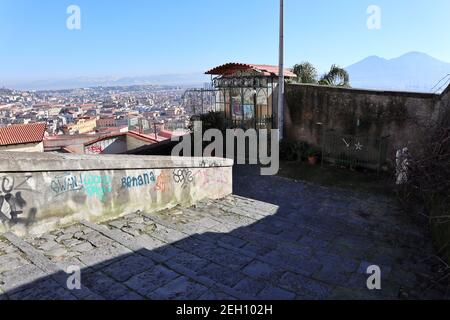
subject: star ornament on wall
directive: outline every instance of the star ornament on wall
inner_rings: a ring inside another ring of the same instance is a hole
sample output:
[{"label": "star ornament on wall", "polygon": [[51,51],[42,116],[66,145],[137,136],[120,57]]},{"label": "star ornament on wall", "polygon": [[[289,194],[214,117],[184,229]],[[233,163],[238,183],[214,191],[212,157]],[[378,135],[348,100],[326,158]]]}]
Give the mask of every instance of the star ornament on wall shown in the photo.
[{"label": "star ornament on wall", "polygon": [[356,144],[355,145],[357,151],[361,151],[363,149],[363,145],[359,142]]}]

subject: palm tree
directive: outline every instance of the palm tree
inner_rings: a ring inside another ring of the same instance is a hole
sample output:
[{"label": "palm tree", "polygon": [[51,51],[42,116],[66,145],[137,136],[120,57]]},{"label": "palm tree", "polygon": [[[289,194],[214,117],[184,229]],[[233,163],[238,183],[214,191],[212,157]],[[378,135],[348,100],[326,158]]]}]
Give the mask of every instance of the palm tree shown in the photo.
[{"label": "palm tree", "polygon": [[331,69],[330,70],[327,74],[323,75],[319,82],[320,85],[334,86],[345,87],[349,87],[350,85],[349,76],[348,72],[344,69],[336,65],[332,65]]},{"label": "palm tree", "polygon": [[305,83],[316,84],[317,82],[318,74],[316,69],[311,63],[307,62],[304,62],[300,64],[296,64],[293,68],[293,72],[297,75],[297,82],[300,83]]}]

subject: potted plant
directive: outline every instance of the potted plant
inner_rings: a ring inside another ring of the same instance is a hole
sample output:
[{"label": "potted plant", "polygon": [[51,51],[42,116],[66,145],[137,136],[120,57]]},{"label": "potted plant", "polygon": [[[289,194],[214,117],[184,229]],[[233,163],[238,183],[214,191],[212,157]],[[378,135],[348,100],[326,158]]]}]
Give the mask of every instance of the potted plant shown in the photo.
[{"label": "potted plant", "polygon": [[320,155],[320,151],[314,148],[309,148],[307,152],[308,161],[310,165],[315,165],[318,163]]}]

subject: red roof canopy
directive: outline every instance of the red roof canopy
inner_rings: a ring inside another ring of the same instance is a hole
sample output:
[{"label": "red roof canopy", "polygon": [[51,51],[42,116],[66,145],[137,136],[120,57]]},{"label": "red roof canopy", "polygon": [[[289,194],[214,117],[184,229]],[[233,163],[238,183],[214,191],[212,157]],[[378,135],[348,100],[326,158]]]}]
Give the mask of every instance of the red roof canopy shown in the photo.
[{"label": "red roof canopy", "polygon": [[17,125],[13,125],[4,128],[0,128],[0,146],[15,145],[20,144],[35,143],[42,142],[45,133],[46,127],[46,123],[33,123],[35,124]]},{"label": "red roof canopy", "polygon": [[[258,72],[265,76],[271,76],[278,77],[279,71],[279,67],[271,65],[262,65],[239,63],[229,63],[216,67],[206,72],[205,74],[216,75],[231,75],[238,71],[246,71],[250,70]],[[296,74],[285,68],[284,73],[284,77],[296,77]]]}]

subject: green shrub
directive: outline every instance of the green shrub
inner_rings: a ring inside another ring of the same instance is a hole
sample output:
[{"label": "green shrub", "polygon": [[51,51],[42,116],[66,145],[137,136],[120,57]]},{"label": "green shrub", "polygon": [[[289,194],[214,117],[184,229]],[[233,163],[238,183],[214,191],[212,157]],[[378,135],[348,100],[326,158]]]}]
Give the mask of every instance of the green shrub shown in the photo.
[{"label": "green shrub", "polygon": [[299,161],[307,159],[308,155],[307,153],[310,148],[310,147],[307,142],[301,141],[295,141],[283,140],[280,144],[280,158],[281,160],[290,161]]},{"label": "green shrub", "polygon": [[192,132],[193,131],[194,121],[200,121],[202,122],[202,126],[203,132],[204,132],[210,129],[218,129],[222,131],[226,130],[228,128],[227,121],[225,117],[223,112],[208,112],[210,113],[199,115],[195,115],[191,117],[190,122],[189,128]]}]

